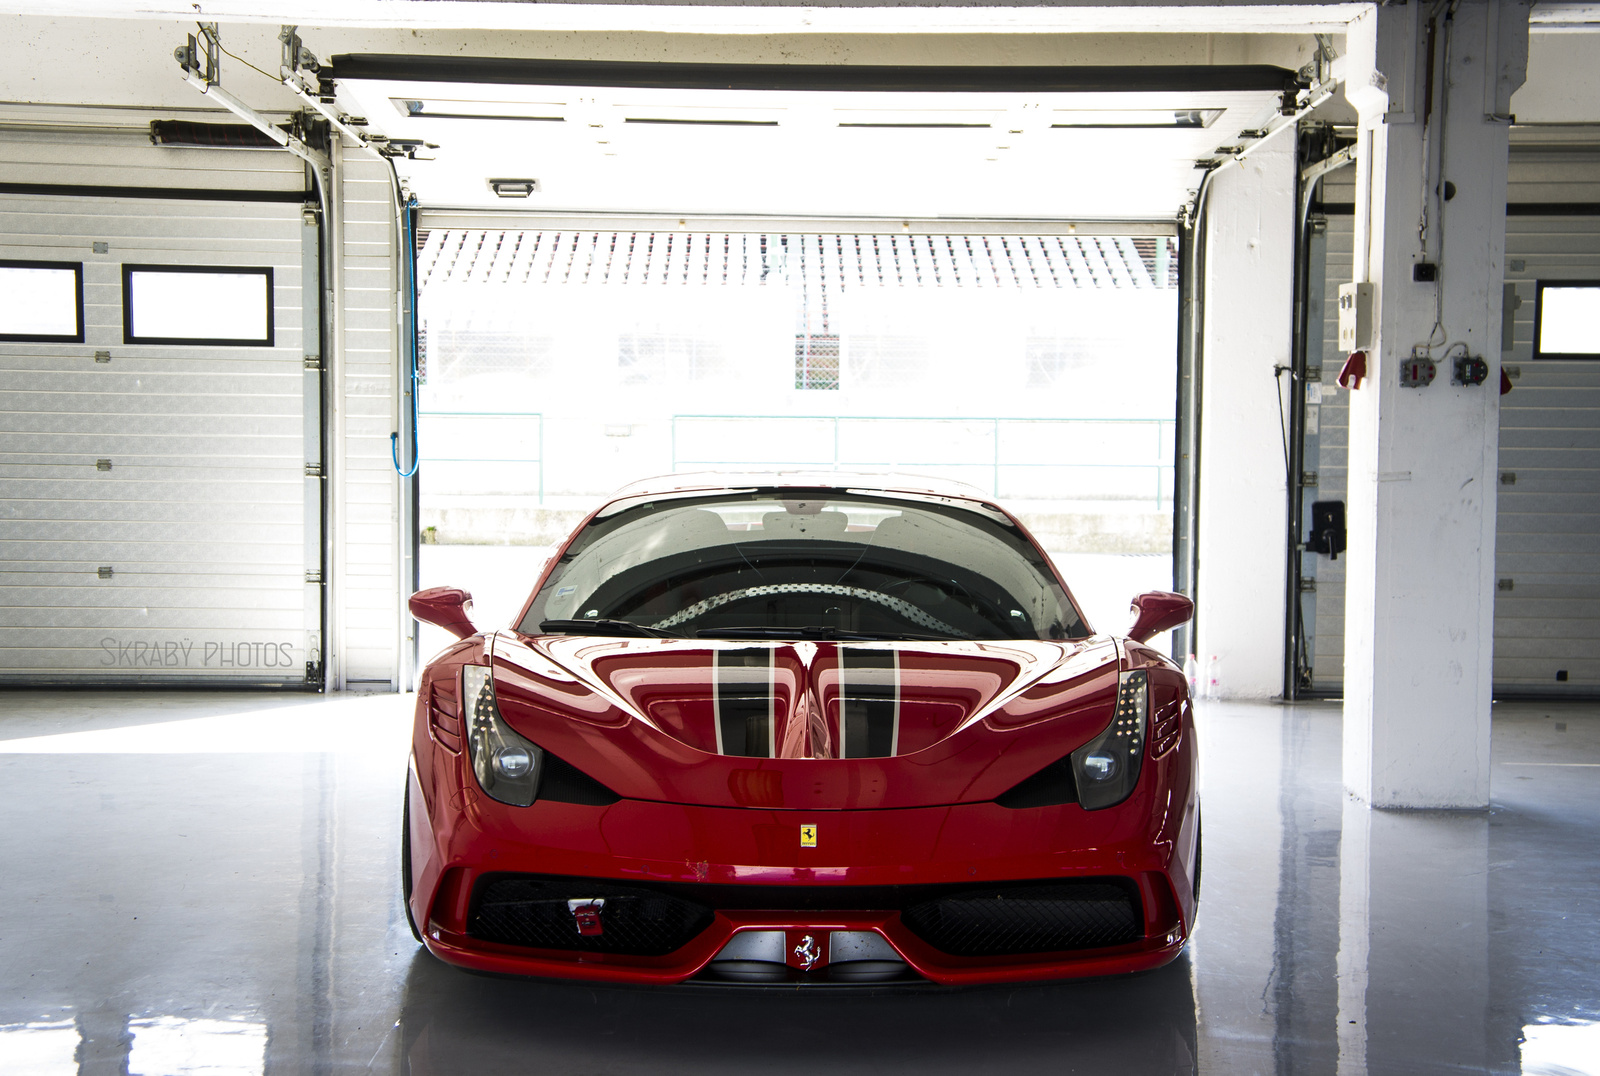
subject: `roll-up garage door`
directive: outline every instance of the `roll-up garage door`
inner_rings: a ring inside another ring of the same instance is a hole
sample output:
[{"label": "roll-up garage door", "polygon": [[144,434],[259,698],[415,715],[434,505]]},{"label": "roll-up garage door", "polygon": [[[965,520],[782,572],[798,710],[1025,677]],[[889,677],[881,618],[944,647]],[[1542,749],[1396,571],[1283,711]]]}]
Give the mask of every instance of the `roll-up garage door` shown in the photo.
[{"label": "roll-up garage door", "polygon": [[[115,152],[98,146],[98,157],[125,165],[120,180],[147,163],[142,179],[191,188],[163,198],[151,190],[85,189],[72,147],[23,143],[3,152],[40,151],[6,176],[67,182],[67,187],[9,182],[0,187],[0,270],[25,283],[29,266],[81,267],[81,341],[0,339],[0,681],[20,683],[234,682],[285,685],[320,679],[321,565],[319,352],[316,314],[318,229],[304,210],[301,171],[285,154]],[[224,159],[235,172],[186,172],[180,165]]]},{"label": "roll-up garage door", "polygon": [[1507,221],[1507,284],[1515,293],[1512,330],[1503,363],[1516,388],[1501,400],[1496,560],[1494,679],[1498,693],[1600,694],[1600,360],[1535,358],[1534,345],[1537,285],[1600,280],[1600,216],[1511,215]]},{"label": "roll-up garage door", "polygon": [[[1501,398],[1497,512],[1494,689],[1498,695],[1592,695],[1600,691],[1600,360],[1533,358],[1537,284],[1600,280],[1600,217],[1581,204],[1541,202],[1540,176],[1573,172],[1553,197],[1591,196],[1596,190],[1592,165],[1583,157],[1548,156],[1514,148],[1506,249],[1507,317],[1510,323],[1501,358],[1514,390]],[[1310,350],[1312,366],[1321,354],[1321,381],[1308,392],[1305,438],[1307,529],[1313,501],[1347,499],[1348,394],[1334,384],[1344,356],[1337,351],[1337,288],[1351,279],[1353,218],[1346,209],[1350,195],[1348,168],[1324,193],[1328,213],[1313,238]],[[1344,560],[1308,553],[1303,558],[1302,616],[1313,691],[1335,693],[1343,688]]]}]

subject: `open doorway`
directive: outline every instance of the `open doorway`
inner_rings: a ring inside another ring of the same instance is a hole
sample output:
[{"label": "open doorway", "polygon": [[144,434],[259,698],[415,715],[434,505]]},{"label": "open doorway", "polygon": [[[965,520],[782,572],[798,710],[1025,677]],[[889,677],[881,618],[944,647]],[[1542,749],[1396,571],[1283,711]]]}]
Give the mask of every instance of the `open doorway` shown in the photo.
[{"label": "open doorway", "polygon": [[1094,623],[1120,629],[1132,593],[1171,586],[1177,290],[1176,240],[1169,225],[1062,225],[1002,231],[935,231],[903,221],[857,231],[805,231],[788,221],[742,232],[636,228],[430,227],[423,214],[418,265],[421,579],[424,586],[451,583],[473,591],[482,625],[502,625],[516,612],[553,545],[607,492],[635,478],[672,472],[785,469],[897,471],[963,481],[1015,508],[1061,567]]}]

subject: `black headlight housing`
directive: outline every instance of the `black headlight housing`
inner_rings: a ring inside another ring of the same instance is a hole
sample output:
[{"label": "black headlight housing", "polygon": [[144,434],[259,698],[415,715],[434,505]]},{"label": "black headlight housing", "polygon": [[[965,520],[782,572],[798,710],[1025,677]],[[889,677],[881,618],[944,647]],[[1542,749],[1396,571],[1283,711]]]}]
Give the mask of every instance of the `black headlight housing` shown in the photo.
[{"label": "black headlight housing", "polygon": [[474,773],[482,790],[493,799],[513,806],[530,806],[535,800],[544,763],[544,751],[513,730],[501,717],[495,697],[492,670],[484,665],[463,665],[463,698],[465,702],[467,749]]},{"label": "black headlight housing", "polygon": [[1087,810],[1103,809],[1121,803],[1131,795],[1138,781],[1145,744],[1148,709],[1148,676],[1144,670],[1131,670],[1120,673],[1118,696],[1112,720],[1104,732],[1070,755],[1080,805]]}]

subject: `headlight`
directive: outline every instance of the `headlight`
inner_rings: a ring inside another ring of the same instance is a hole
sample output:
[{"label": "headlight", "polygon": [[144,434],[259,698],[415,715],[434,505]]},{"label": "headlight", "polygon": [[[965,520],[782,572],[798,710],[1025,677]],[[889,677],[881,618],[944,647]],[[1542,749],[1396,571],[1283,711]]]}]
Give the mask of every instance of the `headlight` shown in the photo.
[{"label": "headlight", "polygon": [[1106,808],[1122,802],[1131,794],[1138,780],[1145,739],[1148,691],[1146,671],[1136,670],[1121,673],[1116,709],[1110,725],[1090,743],[1072,753],[1071,757],[1081,806],[1087,810]]},{"label": "headlight", "polygon": [[468,751],[477,780],[484,792],[495,800],[512,805],[527,806],[534,802],[543,760],[543,751],[509,727],[498,712],[491,670],[485,666],[467,665],[463,667],[463,699],[467,701],[467,735]]}]

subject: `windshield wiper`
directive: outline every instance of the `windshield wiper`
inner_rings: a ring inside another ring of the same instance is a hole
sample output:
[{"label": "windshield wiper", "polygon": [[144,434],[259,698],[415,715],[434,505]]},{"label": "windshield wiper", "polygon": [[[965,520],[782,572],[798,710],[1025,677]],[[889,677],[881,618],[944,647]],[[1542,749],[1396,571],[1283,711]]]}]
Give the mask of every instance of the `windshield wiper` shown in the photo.
[{"label": "windshield wiper", "polygon": [[772,638],[781,639],[858,641],[952,641],[945,636],[897,632],[867,632],[824,626],[786,627],[738,626],[734,627],[701,629],[695,633],[697,638],[746,639]]},{"label": "windshield wiper", "polygon": [[548,619],[540,622],[540,630],[545,633],[589,635],[620,635],[656,638],[682,638],[681,633],[658,629],[619,619]]}]

